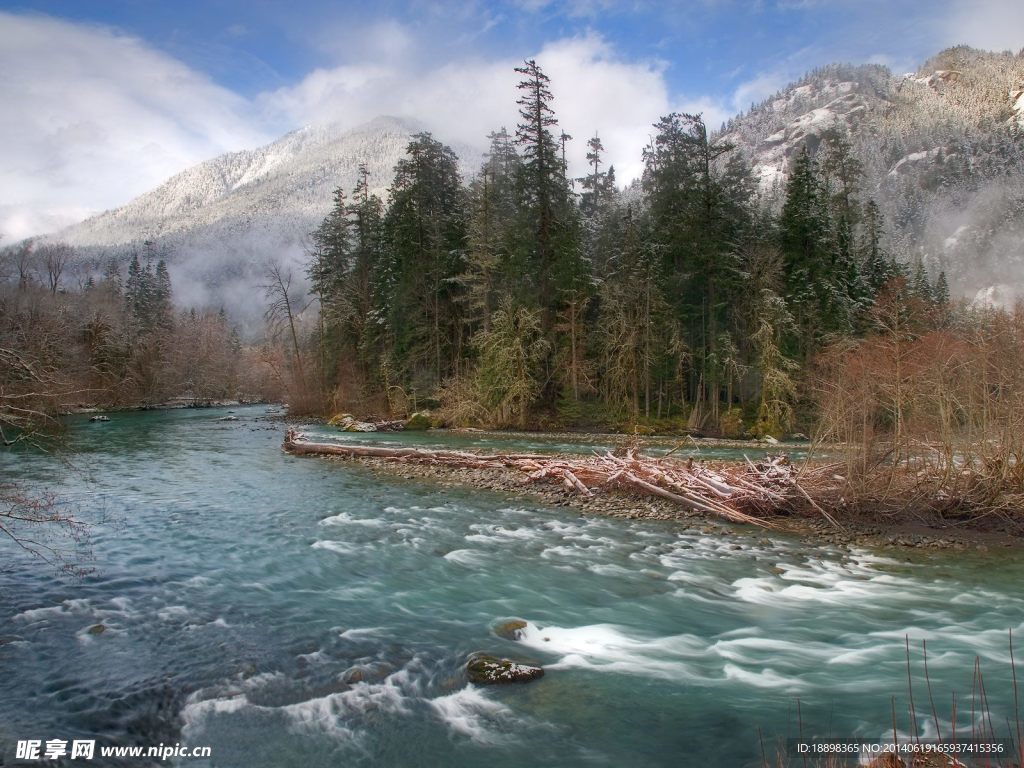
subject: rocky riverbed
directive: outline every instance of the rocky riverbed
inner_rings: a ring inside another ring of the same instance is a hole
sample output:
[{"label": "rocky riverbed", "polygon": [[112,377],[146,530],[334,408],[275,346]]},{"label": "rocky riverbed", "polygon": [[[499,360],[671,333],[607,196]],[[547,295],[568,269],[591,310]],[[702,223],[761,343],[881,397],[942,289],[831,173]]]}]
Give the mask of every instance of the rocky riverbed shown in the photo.
[{"label": "rocky riverbed", "polygon": [[[597,492],[590,498],[569,492],[558,484],[525,483],[523,474],[512,469],[489,468],[456,468],[365,457],[350,458],[328,457],[333,460],[359,464],[373,471],[412,480],[425,480],[445,486],[482,488],[511,494],[553,506],[574,508],[586,515],[600,515],[631,520],[642,519],[675,522],[689,529],[726,536],[739,533],[740,527],[710,517],[703,513],[681,508],[670,501],[620,492]],[[771,520],[778,530],[827,545],[850,547],[974,550],[983,551],[1022,546],[1022,537],[1003,530],[985,530],[964,526],[941,526],[922,516],[903,519],[879,519],[875,516],[862,513],[855,517],[848,515],[838,518],[841,529],[823,518],[788,516]]]}]

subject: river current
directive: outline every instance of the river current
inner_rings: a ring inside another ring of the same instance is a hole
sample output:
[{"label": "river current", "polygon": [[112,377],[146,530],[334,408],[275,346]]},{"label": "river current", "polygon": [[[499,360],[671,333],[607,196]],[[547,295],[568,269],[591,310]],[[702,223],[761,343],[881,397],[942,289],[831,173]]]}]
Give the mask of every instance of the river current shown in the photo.
[{"label": "river current", "polygon": [[[934,735],[935,726],[921,665],[921,641],[927,641],[929,677],[941,729],[948,729],[955,690],[960,731],[970,730],[973,661],[979,656],[993,722],[1002,737],[1014,708],[1007,629],[1024,638],[1024,564],[1007,552],[929,554],[822,547],[761,531],[589,517],[500,494],[403,479],[342,462],[287,456],[279,450],[284,428],[253,407],[233,409],[237,421],[221,421],[227,409],[114,414],[108,424],[74,418],[70,434],[74,466],[28,453],[0,455],[1,477],[55,490],[77,515],[92,522],[93,573],[78,579],[22,556],[10,542],[0,544],[0,766],[22,739],[95,739],[98,744],[210,746],[212,758],[170,760],[165,764],[284,768],[303,766],[756,766],[777,741],[799,735],[881,737],[891,732],[893,696],[900,730],[908,731],[906,637],[921,735]],[[477,650],[544,665],[546,676],[529,684],[482,688],[467,683],[462,665]],[[495,447],[499,439],[430,434],[351,438]],[[493,627],[514,617],[528,623],[519,641],[496,636]],[[514,449],[553,448],[518,439]]]}]

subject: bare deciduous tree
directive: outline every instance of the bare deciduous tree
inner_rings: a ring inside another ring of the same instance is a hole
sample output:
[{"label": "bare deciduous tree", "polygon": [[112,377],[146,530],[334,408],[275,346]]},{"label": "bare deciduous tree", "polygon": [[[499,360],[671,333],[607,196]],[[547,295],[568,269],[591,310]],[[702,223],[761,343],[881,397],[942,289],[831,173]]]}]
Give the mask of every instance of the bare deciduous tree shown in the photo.
[{"label": "bare deciduous tree", "polygon": [[37,257],[45,269],[47,277],[47,286],[52,294],[56,294],[60,287],[60,282],[73,254],[73,249],[65,243],[50,243],[37,248]]}]

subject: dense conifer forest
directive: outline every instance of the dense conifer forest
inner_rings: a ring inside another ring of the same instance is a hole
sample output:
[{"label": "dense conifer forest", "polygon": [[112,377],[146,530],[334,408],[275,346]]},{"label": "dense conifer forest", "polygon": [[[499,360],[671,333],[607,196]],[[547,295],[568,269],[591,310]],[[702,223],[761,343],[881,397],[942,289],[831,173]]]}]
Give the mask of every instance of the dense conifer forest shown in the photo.
[{"label": "dense conifer forest", "polygon": [[365,173],[352,191],[336,190],[332,211],[313,234],[309,276],[319,308],[317,327],[291,336],[289,399],[313,411],[407,412],[427,404],[453,424],[499,427],[612,426],[632,430],[672,429],[729,436],[781,436],[814,426],[816,363],[842,346],[884,331],[877,316],[880,296],[895,296],[922,329],[936,330],[974,321],[953,306],[944,274],[928,275],[922,263],[883,249],[884,216],[861,186],[862,170],[844,134],[832,132],[813,152],[806,148],[795,158],[780,207],[765,199],[736,147],[712,134],[700,115],[671,114],[659,119],[643,155],[645,168],[641,181],[619,190],[598,134],[587,139],[587,174],[575,179],[566,172],[565,143],[573,139],[559,128],[552,85],[535,61],[519,67],[519,125],[492,132],[486,162],[468,181],[461,180],[454,152],[429,133],[416,134],[395,171],[387,203],[371,194]]},{"label": "dense conifer forest", "polygon": [[875,367],[859,399],[859,436],[913,433],[918,440],[988,428],[994,413],[1009,413],[1019,390],[997,383],[962,396],[945,389],[949,402],[932,402],[936,377],[952,388],[966,372],[1001,381],[1019,376],[1020,314],[953,301],[944,272],[929,271],[917,250],[894,251],[882,207],[871,195],[854,137],[837,128],[794,153],[784,187],[767,195],[745,154],[696,114],[668,114],[653,125],[641,179],[620,187],[598,134],[587,138],[585,175],[572,177],[566,163],[567,134],[557,122],[555,86],[532,59],[517,68],[519,123],[492,131],[482,167],[464,178],[454,151],[428,132],[413,135],[383,198],[364,165],[353,189],[336,189],[330,213],[310,236],[306,266],[269,263],[257,302],[266,306],[266,336],[243,341],[222,309],[174,309],[171,281],[159,246],[148,241],[126,260],[82,270],[72,249],[55,242],[16,244],[3,251],[0,346],[10,363],[4,370],[4,421],[10,430],[28,414],[50,413],[73,404],[108,406],[162,403],[179,396],[195,401],[258,398],[287,400],[294,414],[330,415],[339,412],[396,417],[427,409],[438,424],[500,428],[576,428],[744,437],[804,435],[851,440],[851,414],[835,410],[859,365]]}]

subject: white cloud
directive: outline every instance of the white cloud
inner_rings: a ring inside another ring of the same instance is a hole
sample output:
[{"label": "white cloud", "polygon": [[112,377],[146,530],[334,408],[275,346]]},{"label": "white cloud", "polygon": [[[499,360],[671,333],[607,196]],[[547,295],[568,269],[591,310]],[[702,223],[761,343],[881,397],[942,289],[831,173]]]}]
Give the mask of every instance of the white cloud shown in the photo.
[{"label": "white cloud", "polygon": [[[354,125],[384,114],[414,118],[425,124],[441,140],[455,144],[481,146],[488,132],[504,125],[511,131],[517,122],[516,92],[518,59],[496,60],[469,58],[433,67],[422,67],[417,56],[404,56],[400,62],[376,62],[316,70],[294,87],[283,88],[260,97],[264,111],[276,121],[307,123],[337,120]],[[554,107],[562,129],[575,137],[568,150],[572,170],[583,173],[586,139],[598,132],[606,149],[608,161],[615,164],[619,181],[627,181],[640,173],[642,148],[647,142],[652,124],[662,115],[673,110],[659,62],[626,62],[616,57],[610,45],[595,33],[550,43],[534,56],[551,80]]]},{"label": "white cloud", "polygon": [[746,112],[752,104],[757,104],[785,87],[793,78],[777,71],[762,73],[740,84],[735,90],[732,96],[731,103],[733,113]]},{"label": "white cloud", "polygon": [[191,164],[229,150],[256,145],[268,138],[251,124],[247,102],[172,58],[155,51],[142,42],[102,27],[74,24],[43,16],[26,16],[0,12],[0,124],[0,229],[4,242],[57,228],[96,211],[124,203]]},{"label": "white cloud", "polygon": [[1018,51],[1024,48],[1024,4],[1019,0],[954,0],[949,13],[945,18],[944,29],[946,44],[964,43],[982,49],[999,51],[1006,50]]},{"label": "white cloud", "polygon": [[[347,32],[348,64],[314,70],[294,85],[266,92],[249,101],[219,86],[181,62],[113,29],[0,11],[0,104],[0,232],[6,241],[54,230],[104,209],[123,204],[193,164],[230,150],[255,147],[299,125],[335,121],[351,127],[383,114],[414,118],[454,147],[485,149],[487,133],[504,125],[513,131],[518,118],[515,68],[521,59],[469,56],[438,59],[436,44],[397,22],[383,21]],[[603,37],[592,33],[547,43],[535,56],[551,79],[555,108],[562,129],[575,136],[568,149],[572,173],[584,173],[587,138],[598,132],[621,184],[638,176],[642,169],[641,153],[658,118],[672,111],[702,112],[713,129],[731,112],[724,103],[708,98],[679,99],[669,95],[661,61],[624,61]]]}]

